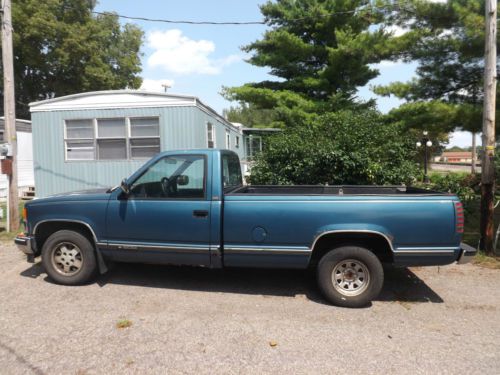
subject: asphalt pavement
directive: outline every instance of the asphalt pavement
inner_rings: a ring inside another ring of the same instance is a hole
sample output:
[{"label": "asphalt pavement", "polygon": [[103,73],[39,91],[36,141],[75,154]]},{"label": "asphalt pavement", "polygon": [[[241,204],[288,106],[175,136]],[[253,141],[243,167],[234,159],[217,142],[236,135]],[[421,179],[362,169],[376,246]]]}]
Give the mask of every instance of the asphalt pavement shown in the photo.
[{"label": "asphalt pavement", "polygon": [[13,245],[4,244],[0,246],[0,374],[259,374],[263,373],[302,374],[362,373],[371,374],[425,374],[434,373],[500,374],[500,271],[470,265],[388,270],[383,292],[371,306],[356,310],[329,306],[316,289],[314,274],[304,271],[254,270],[211,270],[198,268],[121,264],[91,284],[77,287],[68,287],[52,284],[39,263],[29,264]]}]

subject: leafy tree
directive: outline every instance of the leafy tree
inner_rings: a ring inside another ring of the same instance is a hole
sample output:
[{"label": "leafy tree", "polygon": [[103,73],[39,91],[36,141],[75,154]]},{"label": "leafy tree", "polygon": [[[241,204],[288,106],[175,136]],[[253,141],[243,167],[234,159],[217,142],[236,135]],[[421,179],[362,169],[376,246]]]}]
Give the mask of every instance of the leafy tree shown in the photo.
[{"label": "leafy tree", "polygon": [[381,95],[394,95],[409,102],[392,111],[391,116],[403,119],[409,127],[435,127],[446,133],[458,128],[473,132],[480,132],[481,126],[483,93],[484,17],[484,0],[448,0],[445,4],[420,0],[409,0],[385,21],[389,24],[404,28],[408,31],[398,39],[399,53],[393,55],[393,59],[402,59],[406,61],[418,61],[417,76],[408,82],[395,82],[385,86],[375,87],[375,92]]},{"label": "leafy tree", "polygon": [[[257,108],[274,110],[273,125],[282,127],[287,125],[311,123],[319,114],[334,110],[353,108],[361,104],[356,97],[357,88],[364,85],[379,74],[378,70],[371,65],[391,56],[393,45],[392,41],[395,37],[383,27],[373,27],[384,19],[384,11],[374,11],[372,3],[366,0],[278,0],[274,2],[269,1],[260,7],[269,28],[261,39],[246,46],[242,49],[252,55],[247,62],[259,67],[269,67],[271,75],[275,76],[278,80],[248,83],[240,87],[224,88],[223,94],[227,99],[251,104]],[[373,102],[364,103],[366,107],[374,106]]]},{"label": "leafy tree", "polygon": [[468,150],[462,148],[458,146],[454,146],[450,148],[448,148],[444,151],[449,152],[463,152]]},{"label": "leafy tree", "polygon": [[274,122],[276,117],[275,112],[271,109],[266,109],[256,108],[256,105],[243,103],[238,106],[231,106],[230,108],[223,111],[224,116],[231,122],[241,123],[246,127],[266,127],[271,126]]},{"label": "leafy tree", "polygon": [[412,183],[420,172],[414,160],[416,154],[414,139],[401,126],[384,123],[382,115],[372,109],[364,111],[341,111],[320,116],[309,126],[293,127],[268,138],[266,144],[266,151],[258,156],[252,169],[251,182],[255,184],[390,184]]},{"label": "leafy tree", "polygon": [[[85,91],[109,89],[137,88],[141,85],[140,70],[140,49],[143,33],[138,27],[128,24],[121,27],[117,16],[112,14],[94,16],[92,12],[95,2],[87,0],[20,0],[14,1],[12,11],[14,34],[14,59],[16,102],[16,115],[21,118],[29,118],[29,102]],[[3,100],[3,90],[0,85],[0,95]]]}]

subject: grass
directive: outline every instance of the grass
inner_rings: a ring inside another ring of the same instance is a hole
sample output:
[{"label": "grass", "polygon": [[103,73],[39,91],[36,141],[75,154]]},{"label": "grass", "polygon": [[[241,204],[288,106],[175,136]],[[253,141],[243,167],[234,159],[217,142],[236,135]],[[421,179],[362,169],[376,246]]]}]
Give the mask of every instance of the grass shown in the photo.
[{"label": "grass", "polygon": [[500,257],[498,256],[489,256],[482,252],[479,252],[475,257],[473,261],[473,263],[479,266],[492,269],[500,269]]},{"label": "grass", "polygon": [[121,329],[123,329],[131,327],[133,323],[132,322],[131,320],[125,319],[120,319],[116,324],[116,328]]},{"label": "grass", "polygon": [[[5,242],[12,242],[16,236],[17,236],[18,232],[6,232],[5,230],[1,230],[3,231],[0,231],[0,241]],[[21,231],[22,230],[18,231],[21,232]]]},{"label": "grass", "polygon": [[[6,202],[1,202],[0,204],[0,208],[2,208],[3,212],[3,216],[0,220],[0,241],[5,241],[9,242],[13,240],[16,236],[16,235],[24,230],[24,225],[22,224],[20,225],[20,229],[16,232],[9,232],[6,227],[6,218],[8,213],[7,212]],[[23,201],[20,201],[19,206],[19,215],[22,216],[22,212],[25,204],[27,202]]]},{"label": "grass", "polygon": [[[480,199],[478,195],[476,200],[472,202],[468,202],[465,206],[465,221],[463,241],[477,249],[480,238]],[[492,269],[500,269],[500,256],[494,255],[488,255],[480,251],[472,262],[479,266]],[[500,223],[500,206],[495,210],[494,217],[494,226],[495,234],[497,228]],[[496,201],[500,199],[500,197],[496,197]],[[500,247],[498,244],[497,247]],[[500,238],[499,243],[500,245]]]}]

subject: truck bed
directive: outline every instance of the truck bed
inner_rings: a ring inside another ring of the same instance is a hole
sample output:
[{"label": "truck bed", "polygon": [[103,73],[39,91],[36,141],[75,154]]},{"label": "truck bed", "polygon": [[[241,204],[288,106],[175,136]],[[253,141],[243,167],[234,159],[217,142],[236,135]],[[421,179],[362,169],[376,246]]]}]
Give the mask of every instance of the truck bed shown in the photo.
[{"label": "truck bed", "polygon": [[447,195],[449,194],[414,187],[398,186],[375,186],[347,185],[339,186],[317,185],[249,185],[233,190],[225,195],[427,195]]}]

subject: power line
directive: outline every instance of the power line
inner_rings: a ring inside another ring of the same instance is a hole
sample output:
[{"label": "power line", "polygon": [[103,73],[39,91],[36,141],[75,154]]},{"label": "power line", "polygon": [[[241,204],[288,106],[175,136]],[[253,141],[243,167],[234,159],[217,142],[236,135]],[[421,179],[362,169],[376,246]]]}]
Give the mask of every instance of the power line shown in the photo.
[{"label": "power line", "polygon": [[[329,13],[317,15],[312,15],[285,20],[289,23],[304,21],[319,18],[325,18],[340,15],[345,15],[365,12],[369,14],[384,10],[391,11],[405,11],[416,16],[418,18],[424,18],[430,20],[448,20],[450,17],[442,16],[431,16],[427,15],[423,17],[417,13],[414,9],[410,8],[411,4],[407,1],[402,1],[395,4],[390,4],[383,6],[373,6],[371,5],[350,10]],[[107,15],[112,15],[120,18],[140,21],[161,23],[176,24],[201,25],[230,26],[265,25],[269,22],[264,20],[258,21],[205,21],[183,20],[160,19],[136,16],[129,16],[110,11],[98,12],[100,11],[92,11],[93,14],[106,16]]]},{"label": "power line", "polygon": [[[204,25],[215,25],[219,26],[230,25],[238,26],[253,25],[264,25],[268,23],[264,20],[260,21],[245,21],[241,22],[235,21],[203,21],[181,20],[158,19],[145,17],[122,15],[115,12],[102,12],[94,11],[91,13],[98,15],[113,15],[120,18],[141,21],[162,23],[175,24]],[[400,6],[406,3],[401,3],[395,6],[394,5],[380,6],[371,6],[351,10],[334,12],[320,15],[314,15],[301,17],[293,19],[288,19],[287,22],[296,22],[318,18],[333,17],[331,16],[353,14],[358,13],[366,10],[370,12],[378,10],[395,10],[397,9],[408,10]]]},{"label": "power line", "polygon": [[236,22],[228,22],[206,21],[201,21],[179,20],[157,19],[143,17],[131,16],[123,15],[112,12],[100,12],[94,11],[91,13],[99,15],[113,15],[122,18],[126,19],[143,21],[152,22],[166,23],[173,24],[180,24],[203,25],[262,25],[266,23],[263,21]]}]

